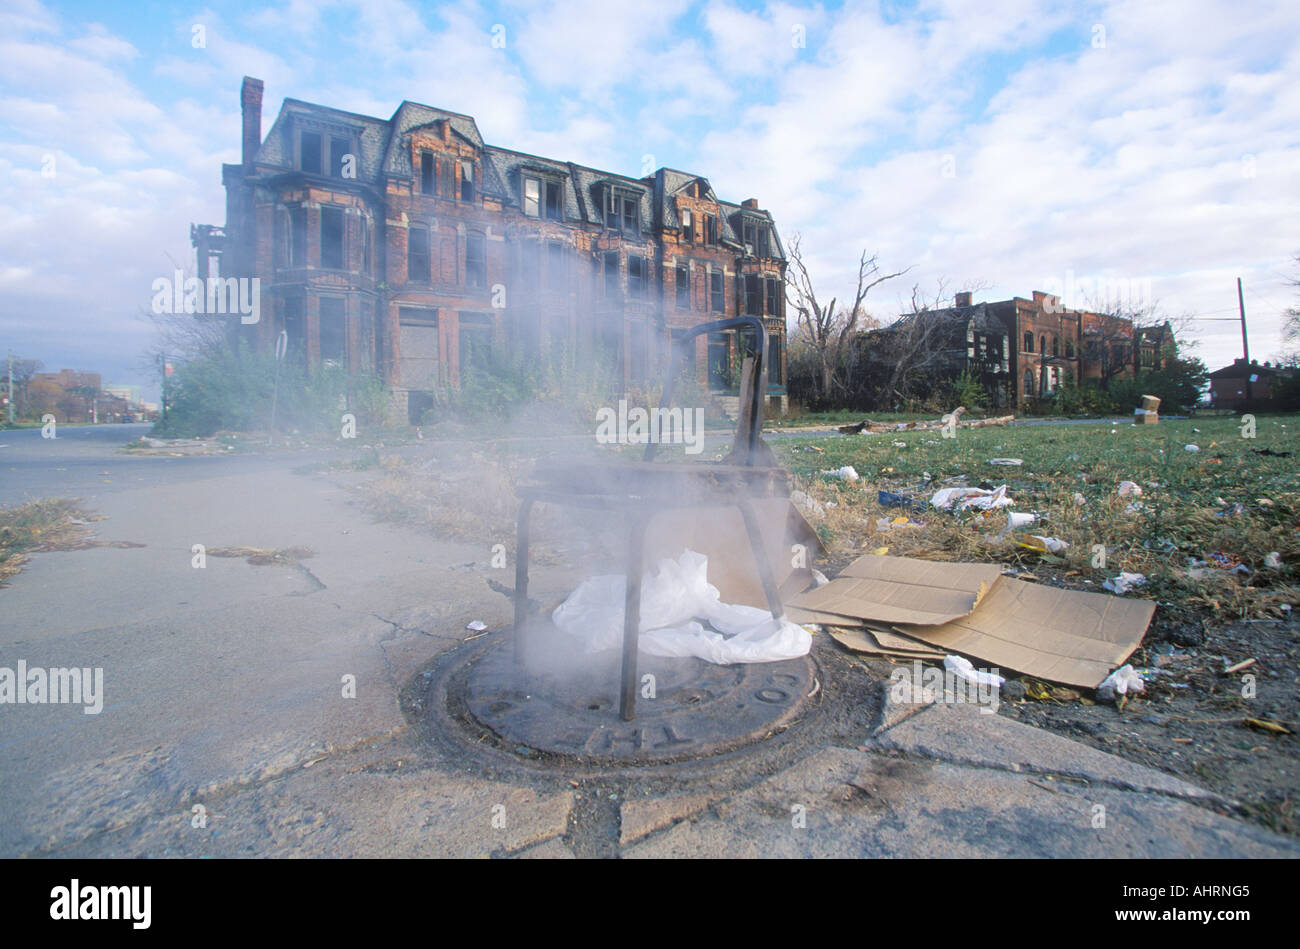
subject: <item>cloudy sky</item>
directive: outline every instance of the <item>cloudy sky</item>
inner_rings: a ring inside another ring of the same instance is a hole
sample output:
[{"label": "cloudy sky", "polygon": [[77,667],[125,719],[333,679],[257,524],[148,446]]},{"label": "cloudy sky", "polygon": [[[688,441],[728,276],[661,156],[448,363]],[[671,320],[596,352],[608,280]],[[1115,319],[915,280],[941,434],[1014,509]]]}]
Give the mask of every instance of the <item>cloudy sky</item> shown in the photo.
[{"label": "cloudy sky", "polygon": [[[387,118],[404,98],[473,115],[490,143],[634,175],[664,165],[706,175],[725,199],[759,198],[786,238],[800,232],[813,275],[826,294],[846,292],[863,249],[891,270],[913,267],[906,277],[873,291],[871,310],[885,320],[897,314],[913,288],[981,286],[977,301],[1073,287],[1080,300],[1106,283],[1153,296],[1170,316],[1235,317],[1237,276],[1244,278],[1252,357],[1281,353],[1281,311],[1300,300],[1300,232],[1300,4],[1290,0],[1083,2],[960,0],[837,4],[589,0],[417,3],[398,0],[292,0],[268,5],[5,1],[0,16],[0,345],[48,366],[101,371],[106,382],[151,384],[142,360],[153,330],[143,318],[153,280],[189,258],[188,224],[224,222],[220,164],[239,161],[239,87],[243,74],[265,79],[264,131],[287,96]],[[1238,324],[1207,319],[1194,324],[1200,355],[1213,369],[1241,353]]]}]

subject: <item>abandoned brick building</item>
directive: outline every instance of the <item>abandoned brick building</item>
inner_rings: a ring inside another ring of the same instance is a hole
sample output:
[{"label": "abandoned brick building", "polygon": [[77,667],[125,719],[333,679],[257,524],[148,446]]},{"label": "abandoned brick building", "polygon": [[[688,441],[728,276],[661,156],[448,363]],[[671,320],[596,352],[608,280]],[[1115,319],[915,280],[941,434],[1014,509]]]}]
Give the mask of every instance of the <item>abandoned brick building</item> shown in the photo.
[{"label": "abandoned brick building", "polygon": [[[264,141],[261,135],[262,81],[245,77],[241,91],[243,127],[242,164],[222,166],[227,196],[226,225],[193,227],[200,279],[213,275],[261,278],[262,319],[245,330],[266,350],[286,330],[292,355],[310,367],[329,362],[380,373],[411,420],[416,422],[441,386],[458,386],[469,368],[506,353],[519,360],[568,358],[569,364],[599,368],[624,390],[656,377],[666,363],[670,341],[684,329],[722,317],[755,314],[764,320],[769,399],[785,407],[785,255],[771,215],[750,198],[739,205],[719,200],[706,178],[664,168],[639,179],[487,145],[472,117],[405,101],[387,121],[287,98]],[[698,338],[689,370],[701,386],[724,391],[733,385],[736,356],[756,343],[729,332]]]},{"label": "abandoned brick building", "polygon": [[934,379],[953,379],[966,370],[976,375],[990,396],[991,405],[1014,410],[1027,408],[1032,402],[1050,397],[1062,385],[1093,380],[1103,384],[1115,377],[1164,366],[1174,336],[1170,324],[1137,328],[1129,318],[1065,308],[1057,297],[1035,290],[1031,299],[1017,297],[999,302],[974,303],[970,292],[957,292],[953,306],[910,314],[883,329],[865,334],[864,347],[869,361],[873,350],[890,359],[909,349],[923,351],[915,361]]}]

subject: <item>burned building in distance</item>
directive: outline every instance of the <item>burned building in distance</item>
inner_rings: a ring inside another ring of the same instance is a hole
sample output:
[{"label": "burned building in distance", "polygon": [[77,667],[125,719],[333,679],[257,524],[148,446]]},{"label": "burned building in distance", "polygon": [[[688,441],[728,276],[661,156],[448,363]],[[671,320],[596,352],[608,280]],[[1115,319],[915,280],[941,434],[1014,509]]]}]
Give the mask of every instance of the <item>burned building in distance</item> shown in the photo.
[{"label": "burned building in distance", "polygon": [[[418,421],[440,387],[458,387],[470,368],[507,355],[526,364],[548,359],[602,369],[620,390],[657,378],[677,333],[704,322],[742,314],[762,317],[771,408],[785,408],[785,256],[773,219],[753,198],[736,205],[719,199],[706,177],[662,168],[639,179],[487,145],[472,117],[406,101],[386,120],[286,98],[265,139],[261,136],[262,81],[245,77],[242,87],[242,163],[222,166],[227,197],[226,224],[193,227],[200,276],[260,278],[262,309],[259,324],[241,328],[265,352],[284,330],[292,356],[310,367],[332,363],[380,375],[411,422]],[[723,393],[733,387],[737,356],[757,343],[732,331],[699,338],[689,369],[699,386]]]}]

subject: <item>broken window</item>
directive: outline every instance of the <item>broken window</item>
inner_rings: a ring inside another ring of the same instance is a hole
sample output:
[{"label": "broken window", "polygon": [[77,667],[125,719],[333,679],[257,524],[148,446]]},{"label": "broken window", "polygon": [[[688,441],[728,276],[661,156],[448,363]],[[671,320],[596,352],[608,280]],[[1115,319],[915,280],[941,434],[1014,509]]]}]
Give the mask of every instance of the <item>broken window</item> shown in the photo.
[{"label": "broken window", "polygon": [[319,334],[320,356],[322,364],[340,366],[344,364],[346,355],[345,310],[343,298],[325,297],[319,300]]},{"label": "broken window", "polygon": [[689,265],[685,263],[678,263],[676,267],[676,306],[680,309],[690,309]]},{"label": "broken window", "polygon": [[744,293],[744,315],[760,315],[762,311],[762,295],[760,277],[756,274],[745,274],[743,279]]},{"label": "broken window", "polygon": [[619,255],[617,251],[607,251],[604,256],[604,278],[605,294],[607,298],[618,297],[620,290]]},{"label": "broken window", "polygon": [[766,286],[765,303],[765,312],[769,315],[782,315],[782,283],[779,278],[769,277],[765,281]]},{"label": "broken window", "polygon": [[1028,397],[1033,395],[1034,385],[1032,372],[1028,369],[1026,369],[1024,375],[1024,386],[1022,391],[1022,395]]},{"label": "broken window", "polygon": [[433,155],[430,151],[424,150],[420,154],[420,167],[421,193],[428,195],[433,195],[435,188],[435,160]]},{"label": "broken window", "polygon": [[559,220],[563,219],[563,199],[562,186],[559,182],[547,181],[545,185],[545,215],[548,219]]},{"label": "broken window", "polygon": [[1060,353],[1060,341],[1059,336],[1054,335],[1052,341],[1052,353],[1053,357],[1058,357]]},{"label": "broken window", "polygon": [[540,216],[541,186],[540,180],[536,178],[527,177],[523,178],[524,192],[523,211],[525,215],[535,217]]},{"label": "broken window", "polygon": [[322,170],[322,136],[316,132],[302,131],[300,142],[300,167],[302,171],[316,174],[320,174]]},{"label": "broken window", "polygon": [[306,265],[306,209],[300,206],[289,209],[290,226],[289,245],[289,267],[301,267]]},{"label": "broken window", "polygon": [[474,166],[472,161],[468,159],[461,159],[460,164],[460,200],[464,202],[472,202],[474,198]]},{"label": "broken window", "polygon": [[1023,352],[1029,353],[1033,353],[1033,336],[1032,332],[1027,332],[1024,334],[1023,347]]},{"label": "broken window", "polygon": [[[344,177],[344,163],[348,155],[353,154],[350,139],[337,137],[330,137],[331,157],[330,173],[337,177]],[[352,177],[355,177],[355,166],[354,164]]]},{"label": "broken window", "polygon": [[485,239],[482,234],[469,234],[466,239],[466,285],[475,288],[482,288],[486,286]]},{"label": "broken window", "polygon": [[345,217],[343,208],[322,206],[320,210],[321,218],[321,267],[331,269],[344,269],[344,227]]},{"label": "broken window", "polygon": [[639,233],[638,210],[637,212],[638,198],[634,195],[611,188],[608,192],[606,215],[606,227],[612,230],[619,230],[626,234],[634,235]]},{"label": "broken window", "polygon": [[629,255],[628,262],[628,295],[634,299],[644,299],[648,297],[649,274],[649,263],[647,258],[637,255]]},{"label": "broken window", "polygon": [[448,156],[443,156],[438,160],[440,173],[439,192],[441,197],[446,200],[456,200],[458,194],[457,167],[456,161]]},{"label": "broken window", "polygon": [[562,291],[565,287],[565,248],[563,244],[555,241],[547,242],[547,282],[548,288],[554,291]]},{"label": "broken window", "polygon": [[710,296],[710,311],[715,312],[723,312],[725,308],[724,274],[720,271],[710,270],[709,274]]},{"label": "broken window", "polygon": [[408,230],[408,281],[412,282],[429,283],[431,279],[429,234],[428,229],[420,226],[411,226]]},{"label": "broken window", "polygon": [[691,209],[683,209],[681,212],[682,237],[685,242],[690,243],[694,241],[692,214]]},{"label": "broken window", "polygon": [[718,242],[718,220],[716,216],[712,215],[704,215],[704,231],[705,243],[710,246],[716,246]]},{"label": "broken window", "polygon": [[765,223],[751,218],[745,218],[743,225],[743,240],[746,246],[746,254],[751,256],[766,257],[770,256],[769,250],[768,229]]}]

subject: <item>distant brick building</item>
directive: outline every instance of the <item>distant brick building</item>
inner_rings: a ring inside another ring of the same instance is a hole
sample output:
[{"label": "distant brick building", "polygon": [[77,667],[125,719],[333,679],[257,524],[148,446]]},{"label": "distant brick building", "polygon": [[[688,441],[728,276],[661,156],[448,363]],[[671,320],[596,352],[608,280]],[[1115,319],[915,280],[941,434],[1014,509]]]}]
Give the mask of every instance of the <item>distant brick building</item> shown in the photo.
[{"label": "distant brick building", "polygon": [[[749,313],[763,318],[770,398],[785,404],[785,256],[772,216],[751,199],[737,205],[719,199],[705,177],[662,168],[640,179],[486,145],[472,117],[405,101],[387,121],[286,98],[264,141],[261,136],[262,81],[245,77],[242,88],[243,161],[222,167],[227,196],[226,226],[198,225],[191,229],[202,279],[218,259],[222,277],[260,277],[262,296],[261,322],[244,330],[264,349],[285,329],[296,357],[313,366],[328,361],[381,374],[413,421],[430,404],[436,387],[458,386],[467,366],[507,352],[520,360],[547,358],[605,370],[625,388],[657,377],[675,334],[703,322]],[[742,341],[730,332],[697,340],[693,372],[702,386],[727,389]]]},{"label": "distant brick building", "polygon": [[1231,365],[1219,369],[1209,374],[1211,402],[1214,407],[1237,410],[1251,409],[1263,411],[1279,408],[1277,401],[1278,389],[1293,378],[1300,370],[1272,365],[1268,362],[1261,364],[1253,360],[1248,364],[1244,358],[1236,358]]},{"label": "distant brick building", "polygon": [[[882,339],[893,333],[913,333],[931,347],[942,351],[942,358],[930,363],[936,376],[952,379],[965,370],[976,374],[990,395],[993,406],[1015,409],[1051,395],[1070,380],[1107,382],[1112,378],[1163,366],[1173,334],[1169,324],[1135,329],[1130,319],[1064,308],[1057,297],[1035,290],[1030,299],[1017,297],[999,302],[973,303],[971,292],[956,293],[954,306],[907,315],[889,327],[867,333],[866,350],[870,355],[872,337]],[[918,332],[912,326],[917,320],[929,323],[929,332]]]}]

